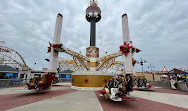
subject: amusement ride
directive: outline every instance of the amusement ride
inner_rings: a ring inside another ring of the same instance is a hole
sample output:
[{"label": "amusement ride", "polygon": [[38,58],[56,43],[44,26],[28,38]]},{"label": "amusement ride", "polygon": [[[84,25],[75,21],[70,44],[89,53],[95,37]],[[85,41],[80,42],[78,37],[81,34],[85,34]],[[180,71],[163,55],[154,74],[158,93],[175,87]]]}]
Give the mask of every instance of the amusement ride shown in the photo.
[{"label": "amusement ride", "polygon": [[[90,24],[90,46],[86,48],[86,56],[79,53],[68,48],[62,43],[60,43],[63,16],[59,13],[57,16],[54,35],[52,44],[49,41],[48,53],[50,53],[50,59],[46,59],[49,63],[49,70],[40,78],[35,77],[28,86],[28,90],[36,92],[45,91],[50,89],[54,80],[57,69],[60,65],[66,65],[66,67],[70,67],[76,70],[72,75],[72,83],[71,88],[81,90],[101,90],[100,93],[104,95],[109,94],[105,97],[114,100],[115,99],[110,97],[115,91],[110,90],[108,85],[109,81],[117,79],[113,77],[114,75],[110,73],[104,71],[114,67],[120,67],[124,68],[123,71],[124,76],[121,76],[122,80],[126,81],[126,77],[131,78],[131,75],[135,74],[134,66],[136,62],[133,57],[135,53],[141,52],[140,50],[133,46],[133,44],[129,37],[128,18],[126,13],[122,15],[122,22],[123,42],[122,40],[123,46],[122,44],[117,52],[100,57],[99,54],[99,49],[96,45],[96,23],[100,21],[101,17],[101,11],[98,5],[97,0],[91,0],[89,5],[86,10],[86,19]],[[125,96],[127,96],[126,90],[125,88],[116,100],[116,101],[120,101],[124,100]],[[66,59],[58,57],[59,53],[65,53],[73,57],[73,59]],[[116,58],[121,56],[125,59],[122,61],[116,61]]]}]

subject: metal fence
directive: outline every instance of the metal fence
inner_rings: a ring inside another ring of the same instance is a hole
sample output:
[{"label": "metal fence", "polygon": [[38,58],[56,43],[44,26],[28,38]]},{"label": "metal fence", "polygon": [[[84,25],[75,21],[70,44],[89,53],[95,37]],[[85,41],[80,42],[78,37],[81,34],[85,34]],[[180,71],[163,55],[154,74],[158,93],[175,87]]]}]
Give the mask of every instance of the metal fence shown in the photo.
[{"label": "metal fence", "polygon": [[[30,80],[28,79],[29,80],[25,79],[0,79],[0,88],[12,87],[17,86],[21,86],[25,85],[26,82]],[[66,82],[72,82],[72,79],[70,78],[59,78],[59,83]]]},{"label": "metal fence", "polygon": [[171,89],[170,82],[171,81],[157,81],[153,82],[150,82],[152,86],[155,86],[164,88]]},{"label": "metal fence", "polygon": [[178,90],[188,92],[188,82],[178,82],[177,84],[177,88]]},{"label": "metal fence", "polygon": [[59,83],[66,82],[72,82],[72,79],[70,78],[59,78]]},{"label": "metal fence", "polygon": [[[0,88],[11,87],[17,86],[21,86],[25,85],[25,84],[27,80],[25,79],[0,79]],[[151,82],[153,81],[149,82],[153,85],[151,86],[155,86],[164,88],[171,89],[170,81],[159,81]],[[184,82],[177,82],[177,88],[178,90],[188,92],[188,83]],[[71,78],[59,78],[59,83],[66,82],[70,82],[71,84],[72,80]]]},{"label": "metal fence", "polygon": [[[156,81],[154,82],[149,82],[153,85],[152,86],[162,87],[163,88],[171,89],[171,86],[170,81]],[[178,90],[188,92],[188,82],[177,82],[177,88]]]},{"label": "metal fence", "polygon": [[22,79],[0,79],[0,88],[9,87],[20,86],[25,85],[25,81]]}]

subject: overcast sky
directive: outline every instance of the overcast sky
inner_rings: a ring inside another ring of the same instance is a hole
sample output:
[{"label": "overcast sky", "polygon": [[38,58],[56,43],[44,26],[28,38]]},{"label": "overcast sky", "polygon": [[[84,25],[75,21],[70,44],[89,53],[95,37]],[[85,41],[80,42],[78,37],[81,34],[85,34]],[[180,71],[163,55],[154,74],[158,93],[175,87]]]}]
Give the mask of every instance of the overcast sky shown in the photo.
[{"label": "overcast sky", "polygon": [[[110,54],[119,50],[119,46],[123,44],[121,18],[122,14],[126,13],[128,14],[129,24],[130,38],[133,42],[133,45],[142,50],[139,54],[135,54],[135,59],[139,62],[141,57],[147,61],[144,65],[144,70],[149,70],[148,67],[150,63],[155,67],[154,70],[161,70],[165,65],[170,70],[175,67],[178,68],[188,68],[188,17],[188,0],[98,0],[99,6],[102,12],[102,19],[97,23],[96,44],[100,49],[100,57],[105,55],[106,50]],[[47,53],[48,41],[52,42],[54,32],[57,13],[61,13],[63,16],[63,21],[61,41],[65,46],[78,52],[81,51],[85,55],[86,49],[89,45],[90,24],[85,20],[85,11],[89,3],[89,0],[0,0],[0,41],[5,41],[7,46],[17,51],[22,55],[29,67],[33,67],[33,65],[36,61],[35,69],[41,70],[44,67],[48,67],[48,63],[43,59],[48,58],[51,54]],[[64,53],[59,56],[66,58],[72,58]],[[141,66],[137,64],[136,67],[136,71],[141,71]]]}]

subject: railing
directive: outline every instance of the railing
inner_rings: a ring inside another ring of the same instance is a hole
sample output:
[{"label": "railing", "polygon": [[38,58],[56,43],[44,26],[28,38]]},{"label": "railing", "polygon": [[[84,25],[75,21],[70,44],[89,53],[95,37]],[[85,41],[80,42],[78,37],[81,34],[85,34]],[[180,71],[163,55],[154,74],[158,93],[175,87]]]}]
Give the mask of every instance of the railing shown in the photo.
[{"label": "railing", "polygon": [[171,88],[170,83],[170,81],[157,81],[153,82],[150,82],[152,86],[155,86],[169,89]]},{"label": "railing", "polygon": [[21,79],[0,79],[0,88],[9,87],[20,86],[25,85],[25,84],[27,80]]},{"label": "railing", "polygon": [[[29,81],[31,79],[0,79],[0,88],[13,87],[18,86],[22,86],[26,84],[28,80]],[[72,79],[70,78],[59,78],[59,81],[60,83],[65,82],[72,82]]]},{"label": "railing", "polygon": [[70,78],[59,78],[59,83],[66,82],[72,82],[72,79]]},{"label": "railing", "polygon": [[[170,81],[155,81],[155,83],[153,82],[149,82],[153,85],[152,86],[162,87],[163,88],[171,89],[171,86]],[[178,90],[188,92],[188,82],[176,82],[177,84],[177,88]]]},{"label": "railing", "polygon": [[188,82],[178,82],[177,84],[177,88],[181,91],[183,91],[188,92]]}]

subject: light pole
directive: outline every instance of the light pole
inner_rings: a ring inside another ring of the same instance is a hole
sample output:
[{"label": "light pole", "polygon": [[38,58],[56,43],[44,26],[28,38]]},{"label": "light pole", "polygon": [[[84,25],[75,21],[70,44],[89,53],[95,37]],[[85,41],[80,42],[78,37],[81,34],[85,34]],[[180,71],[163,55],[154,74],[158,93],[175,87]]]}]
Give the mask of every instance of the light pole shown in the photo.
[{"label": "light pole", "polygon": [[137,64],[140,64],[142,68],[142,74],[144,77],[143,65],[145,62],[146,64],[146,60],[142,60],[142,57],[140,62],[137,62]]},{"label": "light pole", "polygon": [[152,74],[152,68],[154,68],[154,66],[150,64],[151,65],[147,67],[150,68],[151,68],[151,73],[153,78],[153,82],[155,85],[155,77],[153,72]]},{"label": "light pole", "polygon": [[150,64],[151,65],[147,67],[151,69],[151,73],[152,73],[153,69],[152,71],[152,68],[154,68],[154,66]]},{"label": "light pole", "polygon": [[34,62],[33,69],[34,71],[34,66],[37,64],[35,63]]}]

